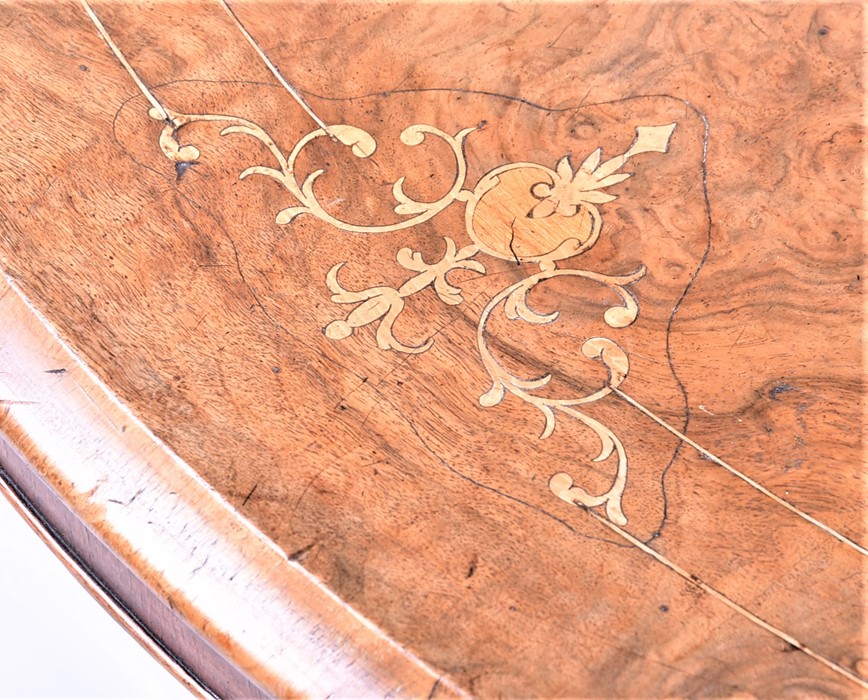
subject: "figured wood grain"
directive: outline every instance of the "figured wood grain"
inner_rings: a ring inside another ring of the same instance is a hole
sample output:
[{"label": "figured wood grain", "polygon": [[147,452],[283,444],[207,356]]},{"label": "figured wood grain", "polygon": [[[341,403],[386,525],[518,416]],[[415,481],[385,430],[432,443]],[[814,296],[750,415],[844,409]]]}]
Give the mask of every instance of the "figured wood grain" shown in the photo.
[{"label": "figured wood grain", "polygon": [[[0,10],[0,112],[4,116],[0,263],[24,295],[117,398],[179,458],[169,474],[193,472],[219,496],[229,532],[252,523],[281,556],[299,564],[374,625],[346,632],[326,614],[321,663],[345,650],[367,660],[370,640],[389,638],[405,651],[357,681],[372,695],[400,685],[407,696],[458,690],[482,696],[861,696],[860,685],[797,650],[653,559],[548,487],[559,472],[592,494],[607,490],[612,464],[590,462],[600,450],[597,434],[565,420],[543,441],[540,411],[512,394],[496,405],[479,405],[492,383],[477,351],[477,322],[496,293],[538,271],[529,234],[489,242],[484,274],[468,268],[450,275],[464,302],[445,305],[432,287],[417,290],[393,327],[406,346],[434,339],[424,353],[380,349],[372,323],[322,332],[351,311],[333,300],[326,273],[342,262],[338,279],[346,290],[399,289],[410,276],[396,254],[406,246],[429,262],[443,258],[445,236],[469,246],[463,208],[451,206],[414,229],[355,235],[307,213],[280,224],[277,213],[300,204],[275,180],[237,176],[250,165],[274,165],[262,144],[200,120],[178,130],[179,144],[198,148],[196,163],[178,169],[159,147],[161,124],[76,3],[4,5]],[[368,159],[321,138],[299,155],[299,171],[325,170],[315,189],[327,213],[359,227],[398,222],[391,185],[401,176],[412,200],[434,202],[456,177],[448,146],[433,139],[409,148],[397,138],[408,125],[429,124],[451,135],[475,126],[464,149],[469,187],[506,163],[535,163],[554,169],[566,154],[576,167],[599,146],[607,158],[627,151],[639,126],[677,124],[665,153],[643,154],[628,163],[632,178],[612,185],[596,245],[562,263],[565,269],[625,276],[645,266],[645,277],[631,285],[640,309],[635,323],[616,332],[602,320],[612,292],[585,278],[555,279],[529,294],[532,309],[561,312],[558,322],[535,328],[492,317],[489,346],[514,376],[552,375],[548,399],[607,382],[607,368],[581,353],[587,339],[612,336],[630,359],[624,392],[714,455],[850,540],[864,544],[862,304],[863,8],[857,4],[509,4],[245,3],[234,6],[240,20],[328,125],[351,124],[375,136],[378,150]],[[858,677],[865,678],[864,557],[709,460],[615,394],[588,406],[588,415],[615,431],[630,461],[623,502],[627,531],[723,595]],[[93,3],[110,33],[162,104],[176,114],[227,114],[257,123],[285,153],[315,127],[252,51],[218,3]],[[40,467],[46,446],[15,421],[25,405],[11,405],[2,432],[82,518],[165,600],[169,593],[152,574],[153,550],[119,542],[116,523],[94,513],[108,498]],[[305,690],[302,671],[266,669],[262,647],[237,666],[272,693]],[[226,612],[181,609],[206,644],[237,642],[207,630]],[[250,615],[251,636],[293,628],[281,615]],[[518,180],[486,220],[525,197],[532,181]],[[254,559],[244,568],[253,587],[272,570]],[[296,582],[282,594],[290,604],[308,588]],[[213,566],[207,577],[225,581],[232,573]],[[171,594],[195,598],[189,581]],[[123,447],[141,462],[143,445]]]}]

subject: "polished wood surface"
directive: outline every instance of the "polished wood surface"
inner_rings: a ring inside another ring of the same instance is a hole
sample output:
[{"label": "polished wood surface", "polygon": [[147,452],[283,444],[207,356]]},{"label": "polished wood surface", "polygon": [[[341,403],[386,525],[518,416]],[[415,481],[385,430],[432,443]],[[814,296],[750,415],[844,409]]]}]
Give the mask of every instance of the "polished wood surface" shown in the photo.
[{"label": "polished wood surface", "polygon": [[865,683],[862,290],[863,258],[863,8],[860,4],[232,3],[238,17],[339,139],[331,142],[278,84],[218,3],[93,3],[114,40],[175,122],[164,124],[75,2],[0,5],[0,144],[0,265],[8,279],[1,290],[0,382],[7,475],[40,511],[38,495],[55,494],[71,541],[78,526],[105,546],[103,584],[122,599],[140,585],[148,631],[218,694],[569,696],[863,696]]}]

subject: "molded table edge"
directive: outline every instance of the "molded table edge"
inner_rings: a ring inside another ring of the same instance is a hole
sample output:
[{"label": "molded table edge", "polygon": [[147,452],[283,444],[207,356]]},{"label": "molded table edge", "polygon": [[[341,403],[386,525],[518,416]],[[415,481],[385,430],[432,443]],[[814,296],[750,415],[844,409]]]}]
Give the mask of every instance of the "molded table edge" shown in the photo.
[{"label": "molded table edge", "polygon": [[0,420],[0,463],[19,500],[36,513],[46,535],[64,537],[53,548],[67,551],[83,575],[96,578],[88,586],[108,589],[112,612],[141,625],[154,642],[145,644],[177,674],[182,669],[217,696],[386,696],[419,697],[459,695],[463,692],[336,597],[324,584],[287,556],[199,477],[127,409],[64,342],[7,276],[0,276]]}]

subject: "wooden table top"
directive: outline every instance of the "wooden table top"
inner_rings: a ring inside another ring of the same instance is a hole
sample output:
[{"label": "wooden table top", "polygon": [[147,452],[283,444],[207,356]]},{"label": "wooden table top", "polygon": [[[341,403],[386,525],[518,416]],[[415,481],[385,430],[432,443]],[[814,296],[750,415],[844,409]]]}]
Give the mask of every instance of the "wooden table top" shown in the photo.
[{"label": "wooden table top", "polygon": [[319,128],[274,76],[219,2],[94,2],[92,8],[144,87],[144,95],[77,1],[0,4],[0,197],[0,460],[3,489],[94,593],[191,687],[221,696],[864,697],[868,674],[865,615],[865,478],[863,446],[864,8],[861,4],[232,2],[236,17],[329,129]]}]

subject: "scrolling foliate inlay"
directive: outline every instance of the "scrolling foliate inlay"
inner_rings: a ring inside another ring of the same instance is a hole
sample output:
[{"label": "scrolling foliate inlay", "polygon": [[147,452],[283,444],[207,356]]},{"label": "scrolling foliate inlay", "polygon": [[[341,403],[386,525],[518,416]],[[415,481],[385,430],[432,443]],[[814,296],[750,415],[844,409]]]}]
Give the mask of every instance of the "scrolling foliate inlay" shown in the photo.
[{"label": "scrolling foliate inlay", "polygon": [[[202,121],[225,124],[220,135],[241,134],[257,139],[272,155],[277,167],[254,165],[240,172],[241,180],[255,174],[271,178],[281,184],[296,201],[276,214],[276,224],[287,225],[300,215],[311,215],[348,234],[376,234],[409,229],[433,218],[457,201],[465,204],[465,231],[472,243],[459,248],[454,239],[444,236],[445,250],[441,259],[428,263],[419,252],[405,247],[396,252],[397,263],[413,274],[399,287],[376,285],[357,291],[344,288],[337,276],[348,261],[337,261],[324,276],[334,304],[354,307],[348,314],[329,323],[324,330],[326,337],[336,341],[350,338],[357,328],[376,324],[375,338],[379,349],[416,354],[426,352],[434,342],[433,336],[412,341],[395,337],[394,326],[410,297],[431,286],[442,303],[459,306],[464,300],[461,289],[449,282],[449,274],[460,269],[485,275],[485,264],[477,257],[482,255],[539,266],[537,272],[502,289],[489,300],[478,318],[476,336],[480,360],[492,383],[478,401],[483,407],[495,407],[509,394],[540,410],[545,421],[539,439],[548,438],[555,430],[558,416],[571,417],[595,433],[602,447],[594,462],[616,461],[614,477],[608,490],[596,496],[575,483],[573,476],[559,471],[549,479],[549,489],[562,500],[587,508],[602,507],[613,524],[627,524],[621,503],[627,480],[628,459],[624,445],[613,430],[583,411],[582,407],[602,399],[623,383],[629,373],[629,358],[621,346],[609,337],[589,337],[581,347],[584,357],[603,363],[609,375],[603,385],[581,396],[550,398],[537,393],[552,380],[549,372],[530,378],[515,376],[497,360],[487,341],[487,325],[499,308],[507,319],[534,325],[552,324],[559,313],[540,313],[528,305],[528,293],[554,278],[578,278],[600,285],[612,294],[613,302],[602,318],[611,329],[624,329],[635,322],[640,306],[632,287],[646,275],[645,266],[624,275],[558,267],[558,263],[590,250],[601,234],[603,219],[599,207],[617,198],[606,189],[634,175],[620,170],[632,157],[645,153],[666,153],[676,124],[636,127],[634,141],[626,152],[604,161],[600,147],[590,153],[577,169],[565,155],[553,167],[531,162],[507,163],[484,174],[472,189],[466,187],[468,168],[463,143],[478,127],[464,128],[453,136],[430,125],[414,124],[401,131],[400,140],[408,146],[419,146],[429,136],[447,143],[454,159],[456,173],[449,188],[440,198],[430,202],[414,200],[404,192],[404,176],[393,183],[394,212],[404,218],[396,223],[361,225],[346,222],[330,214],[319,201],[314,188],[322,168],[300,177],[295,168],[300,153],[315,139],[329,137],[322,128],[309,132],[286,154],[265,130],[252,121],[228,115],[170,113],[171,123],[153,109],[150,116],[165,123],[159,139],[164,155],[177,163],[192,163],[200,157],[198,148],[178,142],[178,130],[185,125]],[[333,125],[328,129],[360,159],[372,156],[378,144],[365,130],[349,125]]]}]

